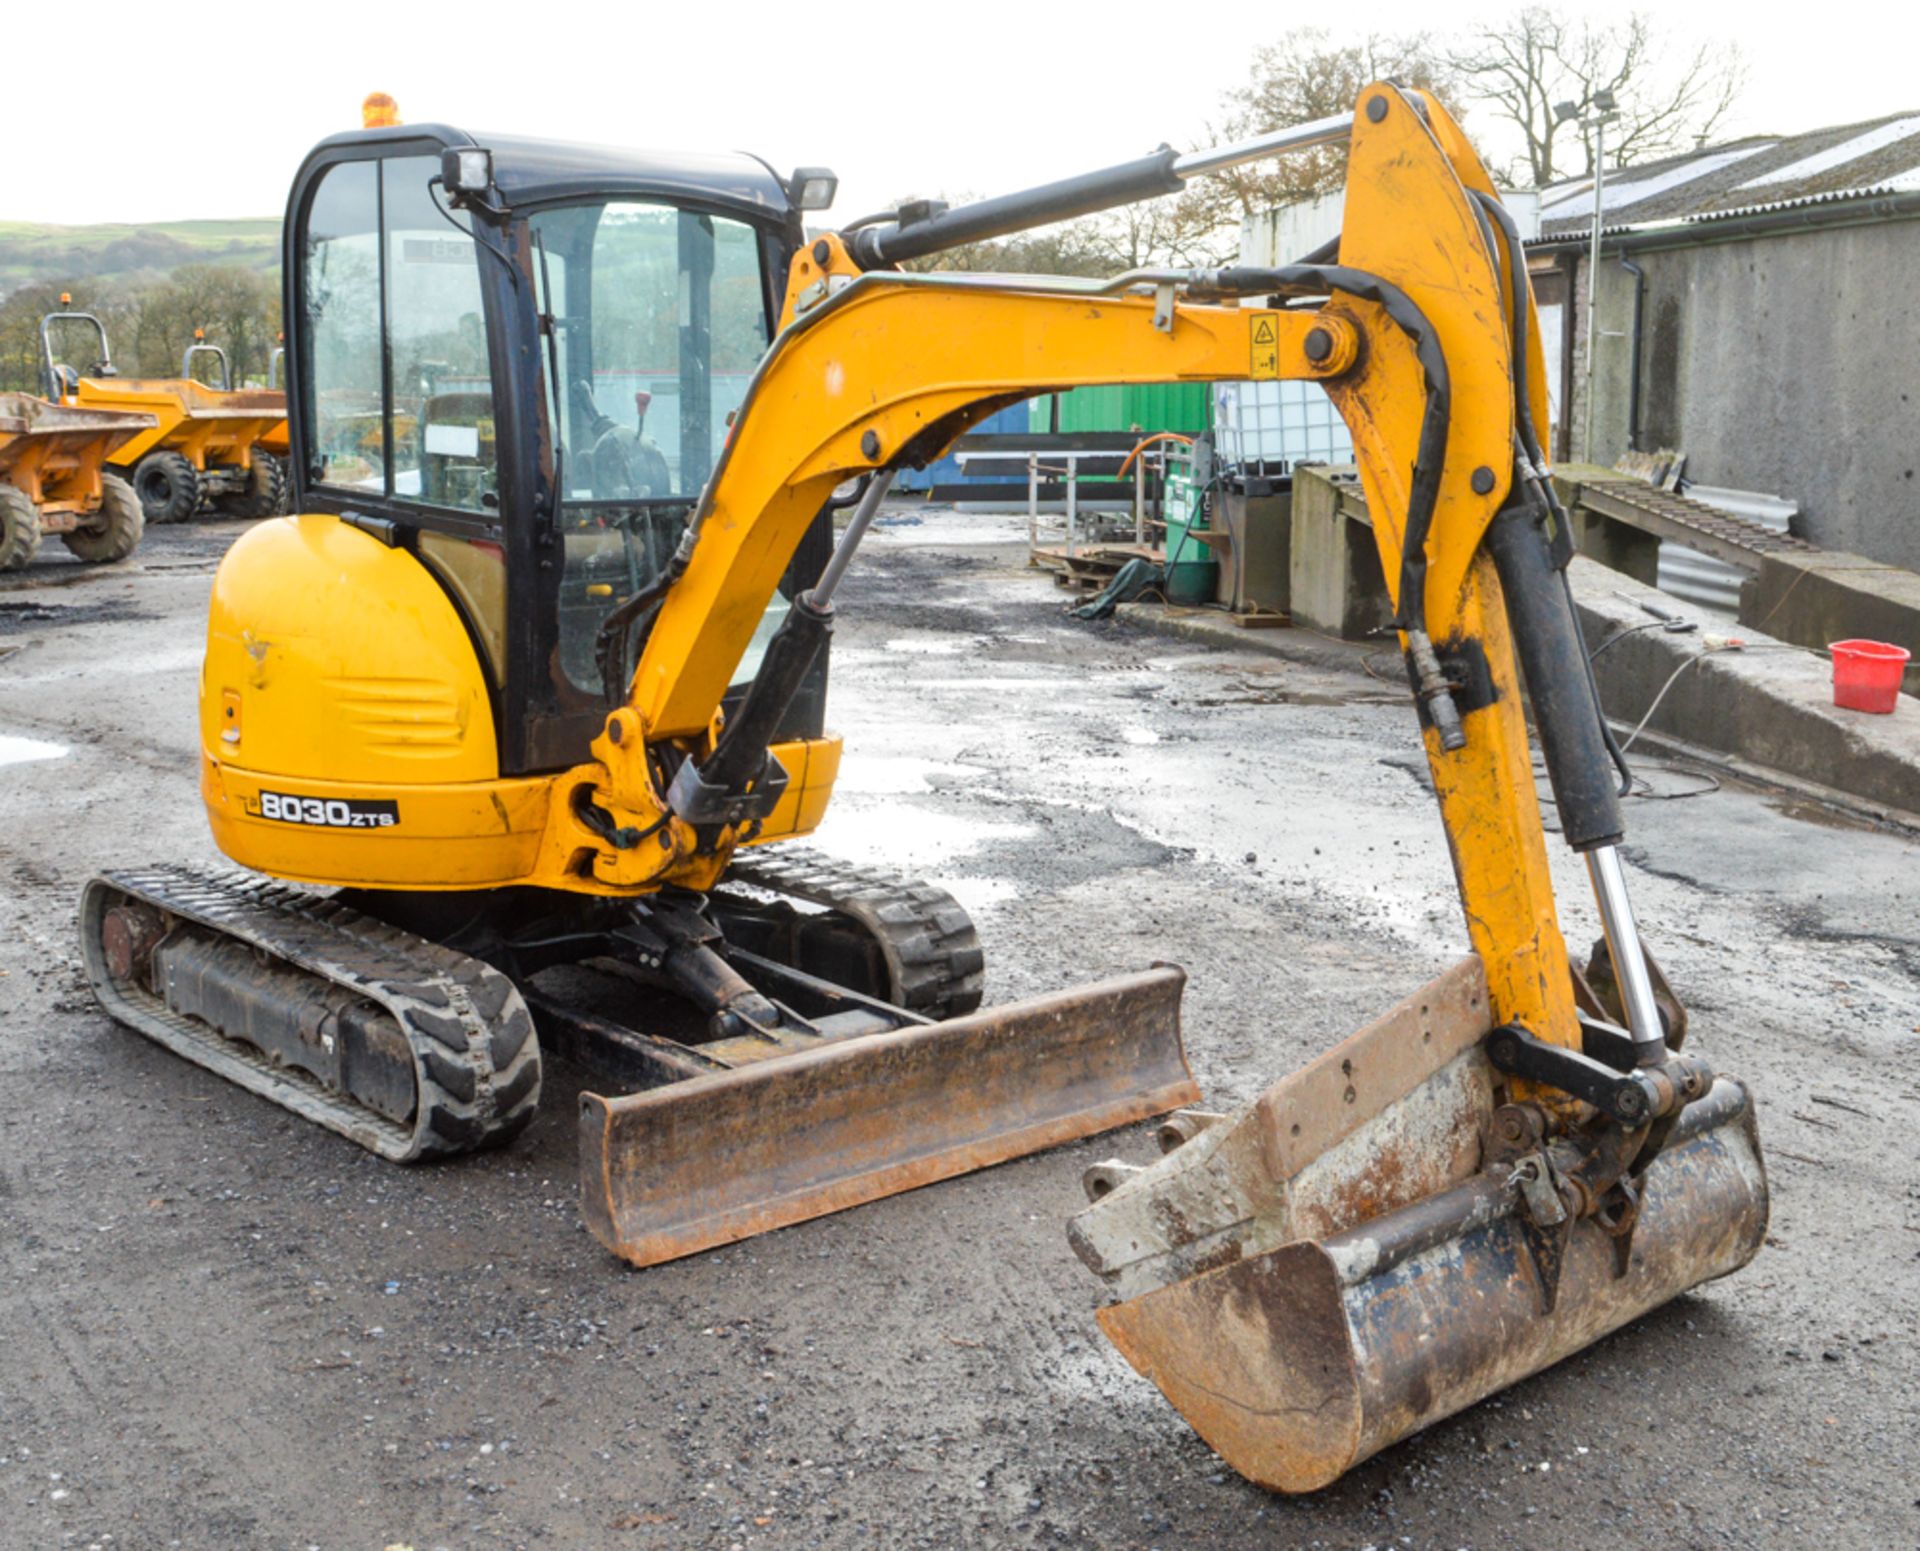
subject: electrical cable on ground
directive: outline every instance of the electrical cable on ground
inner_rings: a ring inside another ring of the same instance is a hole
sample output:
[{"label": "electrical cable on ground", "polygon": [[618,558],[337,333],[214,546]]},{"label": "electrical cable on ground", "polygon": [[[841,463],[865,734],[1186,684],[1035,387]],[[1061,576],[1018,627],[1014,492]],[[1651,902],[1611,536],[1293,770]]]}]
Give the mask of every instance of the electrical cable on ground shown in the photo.
[{"label": "electrical cable on ground", "polygon": [[1588,655],[1590,663],[1619,641],[1627,637],[1647,630],[1660,629],[1672,634],[1691,633],[1698,630],[1698,625],[1690,621],[1654,619],[1641,624],[1625,627],[1605,640]]},{"label": "electrical cable on ground", "polygon": [[1655,714],[1670,688],[1686,670],[1715,652],[1744,649],[1734,642],[1723,645],[1707,645],[1699,654],[1687,658],[1676,667],[1660,688],[1646,712],[1622,744],[1622,752],[1629,750]]}]

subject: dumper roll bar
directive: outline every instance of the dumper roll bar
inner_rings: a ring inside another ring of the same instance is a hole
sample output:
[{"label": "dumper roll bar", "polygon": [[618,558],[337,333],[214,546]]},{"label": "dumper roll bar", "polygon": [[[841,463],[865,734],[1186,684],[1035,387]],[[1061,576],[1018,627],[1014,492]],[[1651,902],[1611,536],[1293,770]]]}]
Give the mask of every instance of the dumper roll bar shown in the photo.
[{"label": "dumper roll bar", "polygon": [[197,341],[187,347],[182,356],[180,375],[183,380],[193,380],[194,374],[192,368],[195,356],[205,354],[215,357],[219,364],[219,382],[213,385],[221,391],[232,391],[232,382],[229,362],[225,350],[217,345]]},{"label": "dumper roll bar", "polygon": [[100,351],[99,358],[89,374],[95,376],[112,376],[117,374],[111,362],[108,337],[104,325],[97,316],[88,312],[60,311],[44,315],[41,320],[42,368],[47,397],[51,402],[61,402],[65,395],[57,373],[51,330],[53,324],[63,321],[83,322],[92,326],[98,336]]}]

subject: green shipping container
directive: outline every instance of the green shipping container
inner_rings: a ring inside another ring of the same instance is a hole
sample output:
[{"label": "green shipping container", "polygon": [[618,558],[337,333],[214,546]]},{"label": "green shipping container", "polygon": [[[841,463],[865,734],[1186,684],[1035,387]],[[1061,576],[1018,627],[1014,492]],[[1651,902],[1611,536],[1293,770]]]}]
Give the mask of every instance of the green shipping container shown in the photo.
[{"label": "green shipping container", "polygon": [[[1139,385],[1081,387],[1059,396],[1059,432],[1124,432],[1137,425],[1144,434],[1169,430],[1193,436],[1211,428],[1212,388],[1208,383],[1168,383]],[[1052,407],[1054,395],[1042,395],[1029,401],[1029,431],[1043,433],[1053,431]]]}]

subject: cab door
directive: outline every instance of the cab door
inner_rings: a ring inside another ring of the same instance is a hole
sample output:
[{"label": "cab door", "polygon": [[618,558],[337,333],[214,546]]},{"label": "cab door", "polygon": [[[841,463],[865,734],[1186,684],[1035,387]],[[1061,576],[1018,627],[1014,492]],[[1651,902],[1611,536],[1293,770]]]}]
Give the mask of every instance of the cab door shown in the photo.
[{"label": "cab door", "polygon": [[[782,245],[774,229],[714,209],[625,197],[558,204],[527,216],[529,256],[543,345],[543,408],[555,484],[539,634],[550,646],[529,705],[530,755],[539,765],[578,762],[604,724],[609,702],[596,646],[606,616],[658,577],[668,562],[715,465],[768,343]],[[824,720],[825,660],[794,711],[794,735],[817,735]],[[802,547],[787,584],[810,583],[824,562],[825,523]],[[786,604],[777,596],[764,629],[734,674],[743,685]],[[613,690],[623,692],[647,621],[634,627]]]},{"label": "cab door", "polygon": [[439,144],[384,141],[338,149],[297,183],[288,281],[290,432],[295,450],[297,510],[334,513],[390,544],[413,552],[441,583],[460,612],[486,676],[503,745],[509,741],[511,685],[509,570],[506,559],[496,341],[500,333],[497,263],[481,253],[463,216],[449,210],[439,186]]}]

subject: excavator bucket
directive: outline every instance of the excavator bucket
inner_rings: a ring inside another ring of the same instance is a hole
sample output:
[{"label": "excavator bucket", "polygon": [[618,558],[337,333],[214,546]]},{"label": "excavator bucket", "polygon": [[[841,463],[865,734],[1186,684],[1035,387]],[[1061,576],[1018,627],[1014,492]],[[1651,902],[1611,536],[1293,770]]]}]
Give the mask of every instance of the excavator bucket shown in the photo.
[{"label": "excavator bucket", "polygon": [[1162,968],[933,1023],[838,1039],[621,1097],[581,1094],[582,1210],[593,1233],[616,1253],[639,1266],[667,1261],[1176,1110],[1199,1099],[1180,1044],[1179,1005],[1185,976],[1177,967]]},{"label": "excavator bucket", "polygon": [[1638,1214],[1624,1223],[1586,1215],[1543,1234],[1527,1218],[1518,1170],[1489,1162],[1500,1078],[1483,1051],[1489,997],[1479,959],[1470,957],[1369,1027],[1274,1086],[1234,1116],[1182,1114],[1162,1128],[1168,1155],[1144,1170],[1113,1163],[1096,1166],[1085,1181],[1094,1203],[1069,1225],[1075,1250],[1120,1296],[1097,1316],[1108,1337],[1236,1471],[1275,1491],[1312,1492],[1392,1443],[1562,1359],[1688,1289],[1742,1267],[1760,1248],[1769,1199],[1750,1101],[1743,1087],[1724,1079],[1684,1109],[1638,1186]]}]

